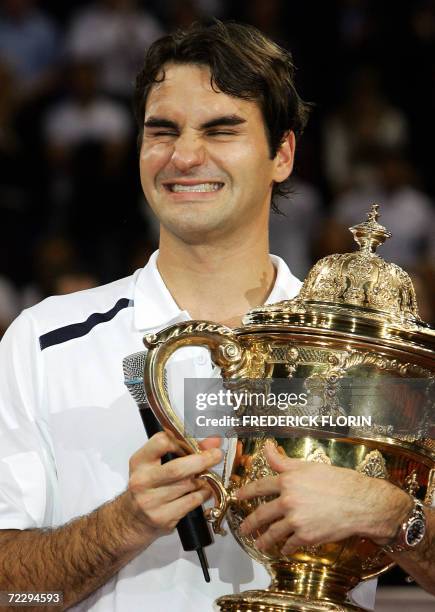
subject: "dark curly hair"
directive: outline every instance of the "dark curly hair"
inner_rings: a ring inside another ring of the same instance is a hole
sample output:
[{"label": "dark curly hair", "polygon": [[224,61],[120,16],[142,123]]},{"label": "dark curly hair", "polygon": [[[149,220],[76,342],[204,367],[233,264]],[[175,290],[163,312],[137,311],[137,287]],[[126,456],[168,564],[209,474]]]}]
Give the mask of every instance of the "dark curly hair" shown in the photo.
[{"label": "dark curly hair", "polygon": [[[292,130],[297,138],[301,135],[308,119],[310,105],[304,102],[296,91],[294,80],[295,69],[291,54],[268,38],[253,26],[215,20],[211,25],[195,23],[187,30],[178,30],[154,42],[147,51],[143,68],[137,76],[134,97],[134,109],[139,128],[138,144],[142,142],[144,113],[148,94],[152,85],[165,79],[164,64],[171,63],[207,65],[211,73],[211,86],[231,96],[257,102],[261,109],[265,122],[271,159],[274,158],[285,136]],[[273,197],[287,195],[290,191],[287,180],[283,183],[274,183],[272,193],[272,210],[279,212]]]}]

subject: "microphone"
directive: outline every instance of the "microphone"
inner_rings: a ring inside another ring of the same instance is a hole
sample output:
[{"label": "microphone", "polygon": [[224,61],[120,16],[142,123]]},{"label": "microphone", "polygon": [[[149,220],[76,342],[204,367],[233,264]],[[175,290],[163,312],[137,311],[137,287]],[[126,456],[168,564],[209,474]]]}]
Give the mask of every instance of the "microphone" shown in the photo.
[{"label": "microphone", "polygon": [[[158,432],[163,430],[159,422],[152,411],[147,399],[143,383],[143,374],[147,351],[141,351],[125,357],[123,363],[124,383],[138,406],[144,427],[149,438]],[[196,551],[198,555],[205,581],[210,583],[210,577],[208,569],[208,562],[203,548],[213,543],[213,538],[208,524],[204,516],[203,507],[199,507],[191,511],[178,522],[177,529],[182,546],[185,551]],[[178,457],[172,453],[167,453],[161,459],[163,464]]]}]

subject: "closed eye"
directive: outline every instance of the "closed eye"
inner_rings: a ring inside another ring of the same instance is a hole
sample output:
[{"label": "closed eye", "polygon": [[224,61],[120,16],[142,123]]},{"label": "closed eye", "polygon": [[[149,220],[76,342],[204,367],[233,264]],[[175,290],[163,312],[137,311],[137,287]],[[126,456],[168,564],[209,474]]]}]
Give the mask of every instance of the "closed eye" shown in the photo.
[{"label": "closed eye", "polygon": [[160,131],[156,132],[152,132],[147,134],[149,136],[153,137],[168,136],[172,136],[177,137],[178,135],[178,133],[177,132],[169,131]]},{"label": "closed eye", "polygon": [[225,135],[228,136],[235,135],[238,133],[235,131],[216,130],[208,132],[208,135],[213,136]]}]

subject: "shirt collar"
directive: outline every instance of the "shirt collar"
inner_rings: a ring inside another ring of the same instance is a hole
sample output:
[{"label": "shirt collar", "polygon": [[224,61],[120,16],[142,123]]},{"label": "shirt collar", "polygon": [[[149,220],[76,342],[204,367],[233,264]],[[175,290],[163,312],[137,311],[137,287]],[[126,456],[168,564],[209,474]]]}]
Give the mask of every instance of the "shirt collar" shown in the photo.
[{"label": "shirt collar", "polygon": [[[191,320],[189,313],[178,306],[165,284],[157,267],[158,249],[151,256],[148,262],[143,269],[138,272],[134,293],[134,319],[135,327],[139,330],[148,330],[162,328],[176,322]],[[294,297],[299,291],[301,283],[290,271],[286,263],[278,256],[270,255],[277,273],[274,285],[266,301],[269,304]]]}]

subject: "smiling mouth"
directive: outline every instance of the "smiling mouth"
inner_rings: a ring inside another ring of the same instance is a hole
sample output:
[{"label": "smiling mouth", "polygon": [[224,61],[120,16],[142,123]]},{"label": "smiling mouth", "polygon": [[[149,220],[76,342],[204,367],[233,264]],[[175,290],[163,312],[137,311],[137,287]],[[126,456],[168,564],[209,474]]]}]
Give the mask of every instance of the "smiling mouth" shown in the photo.
[{"label": "smiling mouth", "polygon": [[166,184],[165,188],[171,192],[176,193],[181,193],[192,192],[201,193],[219,191],[224,185],[224,183],[218,182],[203,182],[205,183],[189,184],[191,185],[176,183]]}]

